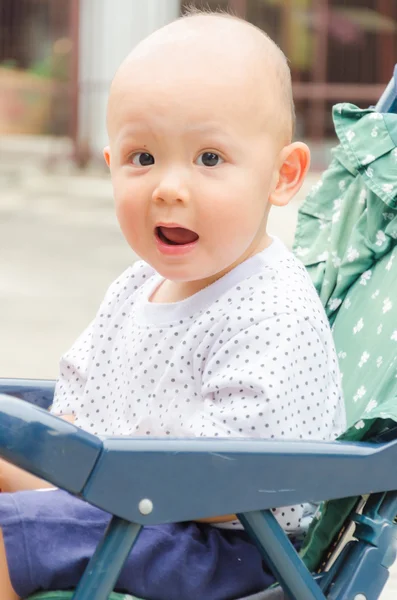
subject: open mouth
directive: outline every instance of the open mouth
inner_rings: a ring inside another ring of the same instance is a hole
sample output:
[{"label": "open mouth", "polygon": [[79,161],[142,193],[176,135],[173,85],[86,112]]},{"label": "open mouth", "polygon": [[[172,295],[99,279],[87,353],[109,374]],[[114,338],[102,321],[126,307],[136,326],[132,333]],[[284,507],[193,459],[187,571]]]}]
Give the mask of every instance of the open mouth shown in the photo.
[{"label": "open mouth", "polygon": [[191,244],[197,241],[199,237],[197,233],[188,229],[181,227],[175,227],[159,226],[155,228],[155,233],[159,240],[163,243],[172,246],[181,246]]}]

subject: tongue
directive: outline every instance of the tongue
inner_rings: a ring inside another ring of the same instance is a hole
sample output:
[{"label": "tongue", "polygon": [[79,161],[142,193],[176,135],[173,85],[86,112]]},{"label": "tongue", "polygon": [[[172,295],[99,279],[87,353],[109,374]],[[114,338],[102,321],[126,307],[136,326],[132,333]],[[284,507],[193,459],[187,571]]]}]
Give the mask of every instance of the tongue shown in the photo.
[{"label": "tongue", "polygon": [[198,239],[198,235],[194,232],[190,230],[183,228],[177,227],[173,228],[167,227],[159,227],[160,232],[166,239],[168,241],[175,244],[186,244],[194,242]]}]

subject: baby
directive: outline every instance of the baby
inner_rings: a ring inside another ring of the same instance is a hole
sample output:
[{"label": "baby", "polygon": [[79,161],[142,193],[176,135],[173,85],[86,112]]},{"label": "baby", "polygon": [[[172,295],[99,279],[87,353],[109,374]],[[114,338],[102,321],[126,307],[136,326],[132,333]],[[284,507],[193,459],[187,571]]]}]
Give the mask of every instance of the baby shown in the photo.
[{"label": "baby", "polygon": [[[304,269],[281,242],[266,232],[270,206],[285,206],[299,190],[309,165],[309,150],[304,143],[292,142],[294,116],[289,69],[284,55],[263,32],[238,18],[217,14],[191,14],[159,30],[138,45],[122,64],[112,83],[107,118],[109,145],[103,152],[111,174],[118,220],[128,244],[142,258],[111,285],[94,321],[62,360],[52,412],[74,418],[77,425],[97,435],[193,437],[241,437],[332,440],[345,429],[345,420],[337,361],[329,327],[318,297]],[[233,514],[200,521],[144,528],[120,576],[116,589],[150,600],[224,600],[246,596],[269,586],[274,580],[256,548]],[[14,600],[41,590],[75,587],[110,518],[107,514],[59,490],[33,491],[46,485],[3,465],[0,484],[3,490],[28,490],[0,495],[0,582],[2,600]],[[272,511],[292,539],[302,534],[304,506],[276,509]]]}]

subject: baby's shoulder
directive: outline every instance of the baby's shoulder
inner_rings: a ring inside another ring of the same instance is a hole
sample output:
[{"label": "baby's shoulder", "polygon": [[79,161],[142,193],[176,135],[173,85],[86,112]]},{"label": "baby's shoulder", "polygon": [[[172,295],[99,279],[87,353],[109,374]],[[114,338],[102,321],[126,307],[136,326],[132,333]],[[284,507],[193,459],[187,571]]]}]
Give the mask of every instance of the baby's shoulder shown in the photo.
[{"label": "baby's shoulder", "polygon": [[109,287],[101,305],[101,309],[115,310],[129,299],[133,299],[140,291],[143,286],[155,273],[154,269],[144,261],[137,261],[125,270]]},{"label": "baby's shoulder", "polygon": [[323,320],[325,316],[319,297],[303,265],[291,254],[287,254],[284,258],[273,265],[267,264],[259,271],[242,280],[219,299],[219,307],[226,319],[240,327],[248,327],[253,324],[277,318],[281,315],[293,315],[298,320],[311,320],[314,313]]},{"label": "baby's shoulder", "polygon": [[259,272],[250,275],[228,290],[213,306],[213,310],[206,313],[212,323],[203,323],[206,327],[200,350],[209,348],[211,355],[220,360],[218,355],[227,352],[230,358],[237,350],[239,362],[245,350],[249,355],[253,348],[258,350],[257,355],[272,352],[278,353],[283,347],[287,354],[294,343],[299,350],[318,344],[327,352],[331,352],[333,346],[331,330],[319,297],[303,266],[292,256],[286,258],[274,265],[267,265]]}]

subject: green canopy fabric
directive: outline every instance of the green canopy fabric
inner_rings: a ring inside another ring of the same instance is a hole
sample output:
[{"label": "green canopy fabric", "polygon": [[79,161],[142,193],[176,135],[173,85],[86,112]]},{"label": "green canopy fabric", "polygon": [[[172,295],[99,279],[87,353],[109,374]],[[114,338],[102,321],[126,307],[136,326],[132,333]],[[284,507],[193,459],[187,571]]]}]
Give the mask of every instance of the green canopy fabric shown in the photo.
[{"label": "green canopy fabric", "polygon": [[294,246],[294,251],[306,266],[318,291],[331,323],[343,377],[343,383],[349,428],[357,422],[361,438],[370,425],[370,421],[378,417],[397,419],[396,380],[392,373],[397,367],[397,321],[395,317],[397,304],[397,114],[380,114],[371,109],[361,110],[350,104],[335,105],[333,113],[335,128],[340,144],[334,151],[333,162],[309,195],[300,210]]},{"label": "green canopy fabric", "polygon": [[373,265],[396,245],[397,233],[397,118],[395,114],[380,114],[371,109],[361,110],[350,104],[339,104],[334,107],[333,114],[335,129],[340,143],[333,152],[332,164],[314,187],[300,210],[294,246],[295,253],[304,263],[312,277],[331,322],[333,322],[347,292],[359,277],[363,285],[370,280]]},{"label": "green canopy fabric", "polygon": [[[361,110],[349,103],[335,106],[333,113],[335,128],[340,143],[334,151],[331,164],[300,209],[294,247],[295,254],[303,261],[319,293],[331,323],[340,365],[347,417],[348,429],[341,439],[356,440],[369,439],[397,420],[397,148],[397,114],[378,114],[371,109]],[[324,503],[312,524],[301,555],[309,569],[315,571],[357,500],[350,498]]]}]

